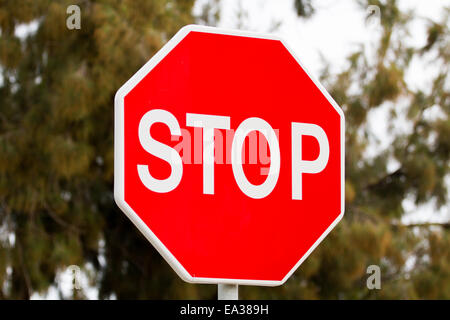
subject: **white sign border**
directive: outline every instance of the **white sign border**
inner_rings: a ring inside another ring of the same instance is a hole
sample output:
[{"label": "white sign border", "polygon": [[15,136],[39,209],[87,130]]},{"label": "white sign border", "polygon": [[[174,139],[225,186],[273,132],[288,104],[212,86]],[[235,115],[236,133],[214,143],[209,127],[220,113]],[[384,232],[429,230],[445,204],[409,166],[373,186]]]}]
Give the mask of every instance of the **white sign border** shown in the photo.
[{"label": "white sign border", "polygon": [[[284,284],[287,280],[344,216],[345,207],[345,117],[342,110],[319,82],[307,70],[284,40],[275,35],[264,34],[197,25],[187,25],[179,30],[174,36],[118,90],[115,96],[114,121],[114,198],[117,205],[128,217],[182,279],[189,283],[212,284],[235,284],[242,285],[275,286]],[[191,276],[183,266],[125,201],[124,194],[124,98],[171,50],[187,36],[190,31],[238,36],[275,40],[280,41],[293,57],[339,114],[341,121],[341,213],[286,275],[281,281],[261,280],[208,278],[196,277]]]}]

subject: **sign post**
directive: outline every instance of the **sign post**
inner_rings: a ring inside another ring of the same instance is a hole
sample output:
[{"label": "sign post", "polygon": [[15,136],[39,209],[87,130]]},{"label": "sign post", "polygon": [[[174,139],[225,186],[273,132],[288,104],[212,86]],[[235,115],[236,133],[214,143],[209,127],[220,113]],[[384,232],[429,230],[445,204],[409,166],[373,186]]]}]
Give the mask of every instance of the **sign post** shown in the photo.
[{"label": "sign post", "polygon": [[228,284],[218,284],[218,300],[238,300],[238,285]]},{"label": "sign post", "polygon": [[192,25],[183,28],[152,58],[117,91],[115,98],[115,167],[114,196],[117,204],[182,279],[188,282],[218,284],[218,299],[238,299],[238,285],[276,286],[283,284],[340,220],[344,213],[344,114],[324,88],[307,71],[284,41],[276,36]]}]

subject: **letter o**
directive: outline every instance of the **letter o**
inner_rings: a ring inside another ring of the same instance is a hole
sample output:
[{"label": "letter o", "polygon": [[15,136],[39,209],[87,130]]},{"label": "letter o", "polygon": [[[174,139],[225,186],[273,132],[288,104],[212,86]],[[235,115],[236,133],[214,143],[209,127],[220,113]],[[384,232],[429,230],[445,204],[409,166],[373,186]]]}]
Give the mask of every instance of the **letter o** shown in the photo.
[{"label": "letter o", "polygon": [[[255,199],[260,199],[265,197],[270,194],[276,185],[279,176],[280,168],[280,151],[278,139],[275,132],[268,122],[260,118],[253,117],[245,120],[240,124],[235,133],[232,144],[231,150],[232,168],[235,179],[240,189],[248,196]],[[242,150],[246,136],[253,131],[258,131],[264,135],[268,143],[270,150],[270,167],[268,175],[264,183],[257,185],[250,183],[245,175],[242,164]]]}]

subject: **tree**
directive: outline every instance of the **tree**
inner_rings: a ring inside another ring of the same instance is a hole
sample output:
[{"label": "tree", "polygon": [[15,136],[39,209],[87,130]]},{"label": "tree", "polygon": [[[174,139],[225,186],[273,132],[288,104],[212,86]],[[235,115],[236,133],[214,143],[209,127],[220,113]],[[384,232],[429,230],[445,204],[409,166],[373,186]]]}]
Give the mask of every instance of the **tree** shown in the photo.
[{"label": "tree", "polygon": [[[186,284],[177,276],[116,206],[113,199],[113,98],[116,90],[166,42],[181,26],[196,21],[191,12],[194,1],[174,0],[80,1],[81,29],[68,30],[66,8],[74,2],[40,0],[16,2],[0,0],[0,284],[0,298],[28,298],[35,292],[44,293],[56,280],[57,273],[73,263],[91,271],[92,281],[99,289],[99,298],[216,298],[216,286]],[[401,12],[394,0],[361,2],[361,6],[376,5],[380,7],[382,29],[376,53],[364,48],[348,57],[348,69],[334,75],[324,69],[321,81],[346,113],[346,215],[337,227],[283,287],[273,288],[241,287],[242,298],[450,298],[450,241],[448,225],[432,226],[406,226],[401,223],[403,213],[402,200],[412,196],[418,204],[434,200],[438,206],[448,205],[448,196],[445,181],[449,171],[450,129],[449,66],[449,10],[442,21],[429,21],[428,40],[421,48],[409,47],[404,40],[408,35],[408,24],[418,17],[412,12]],[[392,146],[372,159],[364,155],[371,140],[366,126],[370,110],[388,106],[392,112],[391,123],[405,111],[412,131],[394,135]],[[414,59],[430,59],[440,70],[428,91],[410,88],[404,79]],[[366,267],[372,264],[381,266],[381,290],[366,290]],[[219,15],[217,1],[211,4],[199,19],[206,23],[217,23]],[[313,14],[313,1],[295,1],[293,7],[301,17]],[[37,30],[23,37],[17,33],[18,26],[25,23],[35,24]],[[440,110],[441,117],[431,119],[425,116],[430,108]],[[74,298],[83,298],[83,292],[74,292]]]}]

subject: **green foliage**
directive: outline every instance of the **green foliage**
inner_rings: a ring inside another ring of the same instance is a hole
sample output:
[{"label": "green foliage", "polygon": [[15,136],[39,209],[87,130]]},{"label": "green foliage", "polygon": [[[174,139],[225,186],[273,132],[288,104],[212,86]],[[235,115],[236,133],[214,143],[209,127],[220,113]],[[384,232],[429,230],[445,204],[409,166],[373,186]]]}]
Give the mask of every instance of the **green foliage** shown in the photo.
[{"label": "green foliage", "polygon": [[312,3],[312,0],[294,0],[294,4],[296,12],[299,17],[302,17],[307,18],[312,16],[315,10]]},{"label": "green foliage", "polygon": [[[35,292],[44,293],[56,280],[57,273],[72,264],[91,267],[101,297],[134,298],[216,298],[216,286],[192,285],[182,282],[113,203],[113,99],[115,91],[167,41],[181,26],[194,22],[191,12],[194,0],[173,0],[81,1],[81,30],[68,30],[65,25],[67,8],[73,1],[0,1],[0,242],[0,298],[28,298]],[[348,68],[333,76],[325,69],[321,79],[346,114],[346,214],[343,220],[284,286],[276,288],[241,287],[241,298],[267,298],[310,299],[325,298],[356,299],[450,298],[450,239],[448,226],[402,226],[399,221],[404,213],[402,203],[408,197],[420,204],[434,200],[438,206],[448,205],[448,193],[445,182],[449,172],[450,135],[449,54],[449,9],[442,21],[429,22],[427,42],[420,48],[407,46],[408,26],[416,17],[417,13],[400,11],[395,0],[358,1],[364,8],[371,4],[380,6],[382,31],[375,53],[362,47],[348,58]],[[395,126],[396,120],[403,112],[411,129],[402,133],[393,130],[391,146],[374,157],[366,156],[371,137],[368,128],[368,117],[372,111],[388,106],[392,110],[389,125]],[[432,55],[431,64],[439,70],[428,90],[409,87],[405,79],[413,59],[423,60]],[[366,289],[366,267],[371,264],[380,265],[382,273],[382,291]],[[219,19],[218,1],[207,3],[198,19],[203,23],[214,25]],[[298,16],[308,17],[314,12],[314,1],[294,1]],[[20,23],[38,23],[37,31],[21,39],[15,33]],[[432,108],[440,117],[428,117]],[[395,169],[391,171],[389,163],[395,163]],[[82,292],[72,298],[84,298]]]}]

